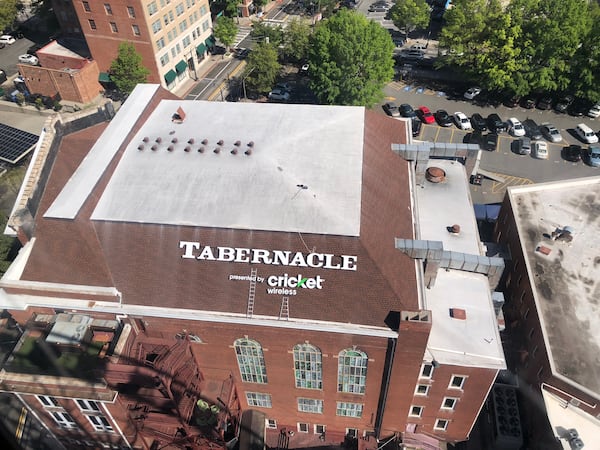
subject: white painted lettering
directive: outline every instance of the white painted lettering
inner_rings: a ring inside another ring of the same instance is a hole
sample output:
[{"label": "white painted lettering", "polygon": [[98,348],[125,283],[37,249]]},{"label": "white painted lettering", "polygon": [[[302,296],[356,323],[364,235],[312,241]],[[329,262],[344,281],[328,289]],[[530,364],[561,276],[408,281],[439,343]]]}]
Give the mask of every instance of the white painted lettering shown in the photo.
[{"label": "white painted lettering", "polygon": [[357,260],[357,256],[341,255],[342,261],[341,269],[344,270],[356,271],[357,269],[356,264]]},{"label": "white painted lettering", "polygon": [[199,260],[215,260],[211,247],[205,246],[202,250],[200,254],[197,258]]},{"label": "white painted lettering", "polygon": [[272,264],[277,265],[289,265],[289,263],[290,251],[285,251],[275,250],[271,253],[273,253],[273,257]]},{"label": "white painted lettering", "polygon": [[254,249],[253,252],[251,263],[255,263],[254,264],[258,263],[271,264],[272,262],[271,258],[269,257],[270,253],[268,250],[258,249]]},{"label": "white painted lettering", "polygon": [[234,248],[226,247],[218,247],[218,255],[217,260],[222,261],[234,261],[235,259],[235,250]]},{"label": "white painted lettering", "polygon": [[323,267],[323,268],[328,269],[340,269],[340,264],[333,265],[333,261],[334,255],[330,254],[325,254],[324,257],[325,257],[325,261]]},{"label": "white painted lettering", "polygon": [[[323,254],[315,253],[311,253],[307,256],[306,261],[308,265],[309,266],[318,268],[323,266]],[[318,262],[315,262],[315,258],[318,258]]]},{"label": "white painted lettering", "polygon": [[235,262],[250,262],[250,256],[249,258],[250,250],[251,249],[243,248],[236,248],[236,255]]},{"label": "white painted lettering", "polygon": [[184,248],[185,250],[183,256],[182,254],[182,258],[187,259],[191,259],[195,258],[193,251],[195,249],[199,249],[200,245],[198,242],[180,241],[179,246],[179,248]]},{"label": "white painted lettering", "polygon": [[300,252],[296,252],[298,253],[295,253],[292,259],[289,264],[291,266],[307,267],[308,266],[305,260],[304,255]]}]

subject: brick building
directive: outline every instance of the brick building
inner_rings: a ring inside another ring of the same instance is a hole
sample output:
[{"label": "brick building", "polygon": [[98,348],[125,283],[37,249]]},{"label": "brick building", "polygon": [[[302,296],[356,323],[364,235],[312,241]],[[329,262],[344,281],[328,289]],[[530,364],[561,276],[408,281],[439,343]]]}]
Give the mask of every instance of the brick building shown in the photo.
[{"label": "brick building", "polygon": [[438,448],[439,441],[465,441],[498,373],[506,366],[491,296],[503,268],[502,262],[485,256],[477,231],[464,166],[455,161],[428,158],[429,147],[403,146],[411,139],[407,121],[392,119],[360,107],[179,101],[157,85],[139,85],[110,123],[102,123],[62,137],[39,204],[25,200],[10,222],[25,246],[1,282],[0,301],[6,312],[5,333],[21,331],[18,345],[5,350],[9,359],[2,372],[0,389],[19,394],[53,432],[71,444],[99,441],[124,447],[206,448],[209,441],[221,449],[239,439],[241,449],[253,438],[271,447],[296,448],[339,443],[373,450],[394,439],[408,448]]},{"label": "brick building", "polygon": [[[72,5],[93,59],[97,62],[101,74],[101,80],[106,80],[111,63],[117,57],[119,44],[123,42],[131,42],[142,57],[142,64],[150,71],[148,82],[159,83],[167,89],[172,89],[190,77],[195,79],[197,69],[205,59],[208,49],[214,45],[214,39],[212,35],[212,24],[208,0],[139,0],[125,1],[121,0],[104,2],[89,0],[91,1],[67,1]],[[67,27],[73,28],[72,19],[65,19]]]},{"label": "brick building", "polygon": [[58,95],[60,99],[74,102],[87,103],[96,98],[104,90],[98,81],[99,71],[96,61],[87,59],[62,45],[57,41],[53,41],[36,52],[41,66],[33,66],[25,64],[18,64],[19,71],[23,77],[30,92],[37,93],[54,98]]},{"label": "brick building", "polygon": [[597,236],[600,230],[596,208],[600,191],[600,177],[573,180],[510,188],[505,198],[495,230],[497,240],[509,248],[511,260],[503,281],[506,299],[505,309],[507,328],[511,334],[518,356],[514,362],[515,370],[522,385],[525,412],[522,416],[529,434],[529,449],[577,449],[592,446],[599,432],[600,368],[597,355],[600,349],[597,330],[600,325],[598,317],[599,249]]}]

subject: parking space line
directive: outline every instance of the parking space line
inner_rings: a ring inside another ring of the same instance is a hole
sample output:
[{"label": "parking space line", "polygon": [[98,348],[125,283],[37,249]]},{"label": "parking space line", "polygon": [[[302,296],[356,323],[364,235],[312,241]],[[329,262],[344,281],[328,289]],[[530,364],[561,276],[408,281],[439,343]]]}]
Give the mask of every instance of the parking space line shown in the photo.
[{"label": "parking space line", "polygon": [[[497,175],[502,177],[505,181],[502,183],[495,181],[492,182],[492,190],[491,188],[492,193],[502,193],[507,187],[512,186],[520,186],[524,185],[533,184],[532,180],[526,178],[509,175],[501,174],[498,173]],[[491,172],[495,174],[495,172]]]}]

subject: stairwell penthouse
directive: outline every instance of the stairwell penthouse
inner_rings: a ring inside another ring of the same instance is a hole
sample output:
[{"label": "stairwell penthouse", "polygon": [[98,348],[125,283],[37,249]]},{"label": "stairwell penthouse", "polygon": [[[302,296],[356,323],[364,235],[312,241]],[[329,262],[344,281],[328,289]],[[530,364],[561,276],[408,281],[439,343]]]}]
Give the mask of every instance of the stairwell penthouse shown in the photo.
[{"label": "stairwell penthouse", "polygon": [[198,242],[184,241],[180,241],[179,248],[184,249],[182,258],[186,259],[261,264],[317,268],[341,270],[357,271],[357,256],[343,255],[337,256],[332,254],[318,253],[310,253],[305,255],[301,252],[292,252],[288,251],[224,247],[217,247],[203,246]]}]

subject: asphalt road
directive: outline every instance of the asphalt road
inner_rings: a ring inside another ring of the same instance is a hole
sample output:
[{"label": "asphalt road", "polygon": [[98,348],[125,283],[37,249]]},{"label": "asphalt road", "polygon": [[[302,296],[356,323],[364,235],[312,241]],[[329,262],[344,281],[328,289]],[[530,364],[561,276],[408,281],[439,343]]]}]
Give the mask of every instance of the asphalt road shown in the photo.
[{"label": "asphalt road", "polygon": [[25,38],[17,39],[15,43],[10,45],[6,45],[4,48],[0,49],[0,66],[6,73],[10,77],[18,72],[16,65],[18,62],[18,56],[27,53],[27,50],[35,43]]}]

